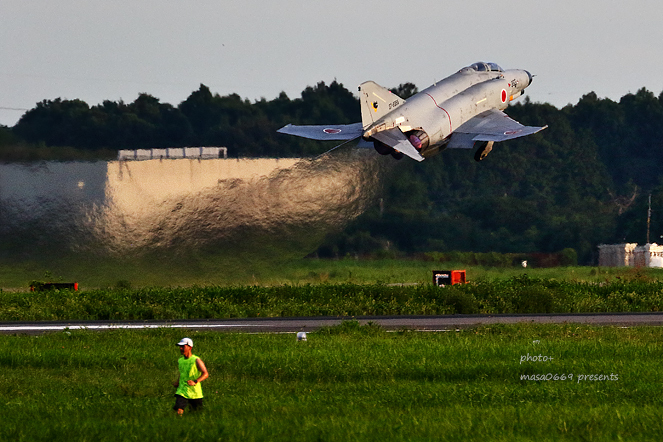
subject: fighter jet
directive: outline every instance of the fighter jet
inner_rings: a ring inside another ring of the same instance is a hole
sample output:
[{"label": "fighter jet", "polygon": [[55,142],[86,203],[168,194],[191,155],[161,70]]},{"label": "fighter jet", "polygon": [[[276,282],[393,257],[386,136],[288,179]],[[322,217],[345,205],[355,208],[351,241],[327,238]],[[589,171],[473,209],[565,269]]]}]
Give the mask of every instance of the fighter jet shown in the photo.
[{"label": "fighter jet", "polygon": [[492,149],[494,143],[533,134],[548,127],[525,126],[508,117],[503,111],[511,101],[522,95],[524,90],[532,83],[532,75],[526,70],[504,70],[495,63],[477,62],[436,83],[406,100],[372,81],[367,81],[359,86],[362,122],[347,125],[285,126],[277,132],[317,140],[343,140],[347,143],[360,138],[365,142],[371,143],[378,153],[400,159],[405,155],[417,161],[423,161],[447,148],[476,149],[474,157],[477,162],[483,160]]}]

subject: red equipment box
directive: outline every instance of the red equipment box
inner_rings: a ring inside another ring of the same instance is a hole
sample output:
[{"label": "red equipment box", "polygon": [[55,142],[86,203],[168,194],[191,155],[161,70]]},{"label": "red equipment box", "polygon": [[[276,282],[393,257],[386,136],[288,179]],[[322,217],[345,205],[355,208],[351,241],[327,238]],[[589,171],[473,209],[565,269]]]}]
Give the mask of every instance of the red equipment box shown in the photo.
[{"label": "red equipment box", "polygon": [[434,270],[433,273],[433,284],[444,288],[447,285],[463,284],[466,283],[466,270],[455,270],[445,271]]}]

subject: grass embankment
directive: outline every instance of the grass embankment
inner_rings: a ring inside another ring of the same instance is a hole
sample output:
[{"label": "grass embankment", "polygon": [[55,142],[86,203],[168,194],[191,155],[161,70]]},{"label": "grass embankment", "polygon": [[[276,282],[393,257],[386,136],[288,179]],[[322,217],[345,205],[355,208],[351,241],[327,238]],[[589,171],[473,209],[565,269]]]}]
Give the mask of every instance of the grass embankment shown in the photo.
[{"label": "grass embankment", "polygon": [[136,287],[173,286],[183,287],[195,285],[292,285],[330,283],[374,284],[379,283],[428,283],[432,281],[432,270],[466,269],[468,280],[511,278],[525,274],[537,278],[583,281],[602,283],[624,277],[633,279],[634,274],[653,280],[663,276],[663,269],[594,268],[587,267],[528,268],[516,267],[484,267],[445,262],[444,263],[412,259],[338,260],[308,259],[283,260],[273,259],[259,259],[253,256],[235,257],[209,255],[181,257],[171,256],[114,259],[86,258],[65,255],[53,261],[0,261],[0,288],[16,290],[27,290],[31,280],[78,281],[83,289],[115,287],[121,285]]},{"label": "grass embankment", "polygon": [[263,287],[258,286],[121,289],[105,289],[75,292],[66,290],[29,293],[0,293],[0,321],[30,320],[129,320],[315,316],[425,315],[457,314],[620,312],[650,312],[663,310],[663,282],[621,281],[604,284],[538,279],[522,276],[500,280],[482,280],[474,283],[443,288],[428,284],[405,286],[338,284]]},{"label": "grass embankment", "polygon": [[[293,335],[244,335],[203,332],[193,334],[195,352],[205,360],[211,376],[204,384],[205,410],[177,418],[171,410],[178,342],[182,332],[175,330],[92,332],[75,332],[36,336],[5,336],[0,353],[0,400],[4,405],[3,438],[15,441],[93,440],[98,441],[138,440],[183,441],[215,440],[352,441],[418,440],[479,441],[558,440],[568,441],[663,440],[660,354],[663,349],[663,328],[596,328],[580,326],[497,326],[447,333],[385,333],[375,327],[346,323],[342,326],[309,334],[308,342],[296,342]],[[549,375],[551,381],[524,380],[523,375]],[[567,377],[554,381],[554,375]]]}]

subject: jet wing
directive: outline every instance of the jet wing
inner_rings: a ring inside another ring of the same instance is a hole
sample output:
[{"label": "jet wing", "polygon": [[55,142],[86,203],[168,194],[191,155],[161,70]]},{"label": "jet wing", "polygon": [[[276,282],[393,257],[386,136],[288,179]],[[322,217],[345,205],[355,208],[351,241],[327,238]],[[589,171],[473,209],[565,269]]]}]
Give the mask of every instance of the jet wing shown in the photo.
[{"label": "jet wing", "polygon": [[325,140],[352,140],[359,137],[363,134],[363,126],[361,122],[347,125],[321,125],[299,126],[289,124],[276,131],[279,133],[298,136],[311,139],[324,141]]},{"label": "jet wing", "polygon": [[476,141],[490,141],[499,142],[533,134],[539,132],[549,126],[539,127],[525,126],[510,118],[503,112],[496,109],[491,109],[476,116],[464,123],[453,132],[452,136],[447,148],[464,148],[471,149]]},{"label": "jet wing", "polygon": [[424,160],[424,159],[399,128],[398,127],[374,133],[371,137],[391,147],[397,151],[407,155],[407,156],[420,162]]}]

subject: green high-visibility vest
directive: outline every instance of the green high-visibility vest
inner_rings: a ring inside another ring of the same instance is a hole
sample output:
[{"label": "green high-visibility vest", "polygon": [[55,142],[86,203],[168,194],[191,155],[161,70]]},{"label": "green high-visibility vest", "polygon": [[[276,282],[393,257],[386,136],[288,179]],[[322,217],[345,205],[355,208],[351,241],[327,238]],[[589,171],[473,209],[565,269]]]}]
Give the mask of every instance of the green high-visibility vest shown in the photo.
[{"label": "green high-visibility vest", "polygon": [[195,381],[202,374],[196,364],[197,356],[192,355],[188,358],[181,357],[178,361],[178,366],[180,374],[179,383],[176,393],[188,399],[199,399],[203,397],[201,384],[199,383],[193,386],[188,386],[187,381],[191,380]]}]

